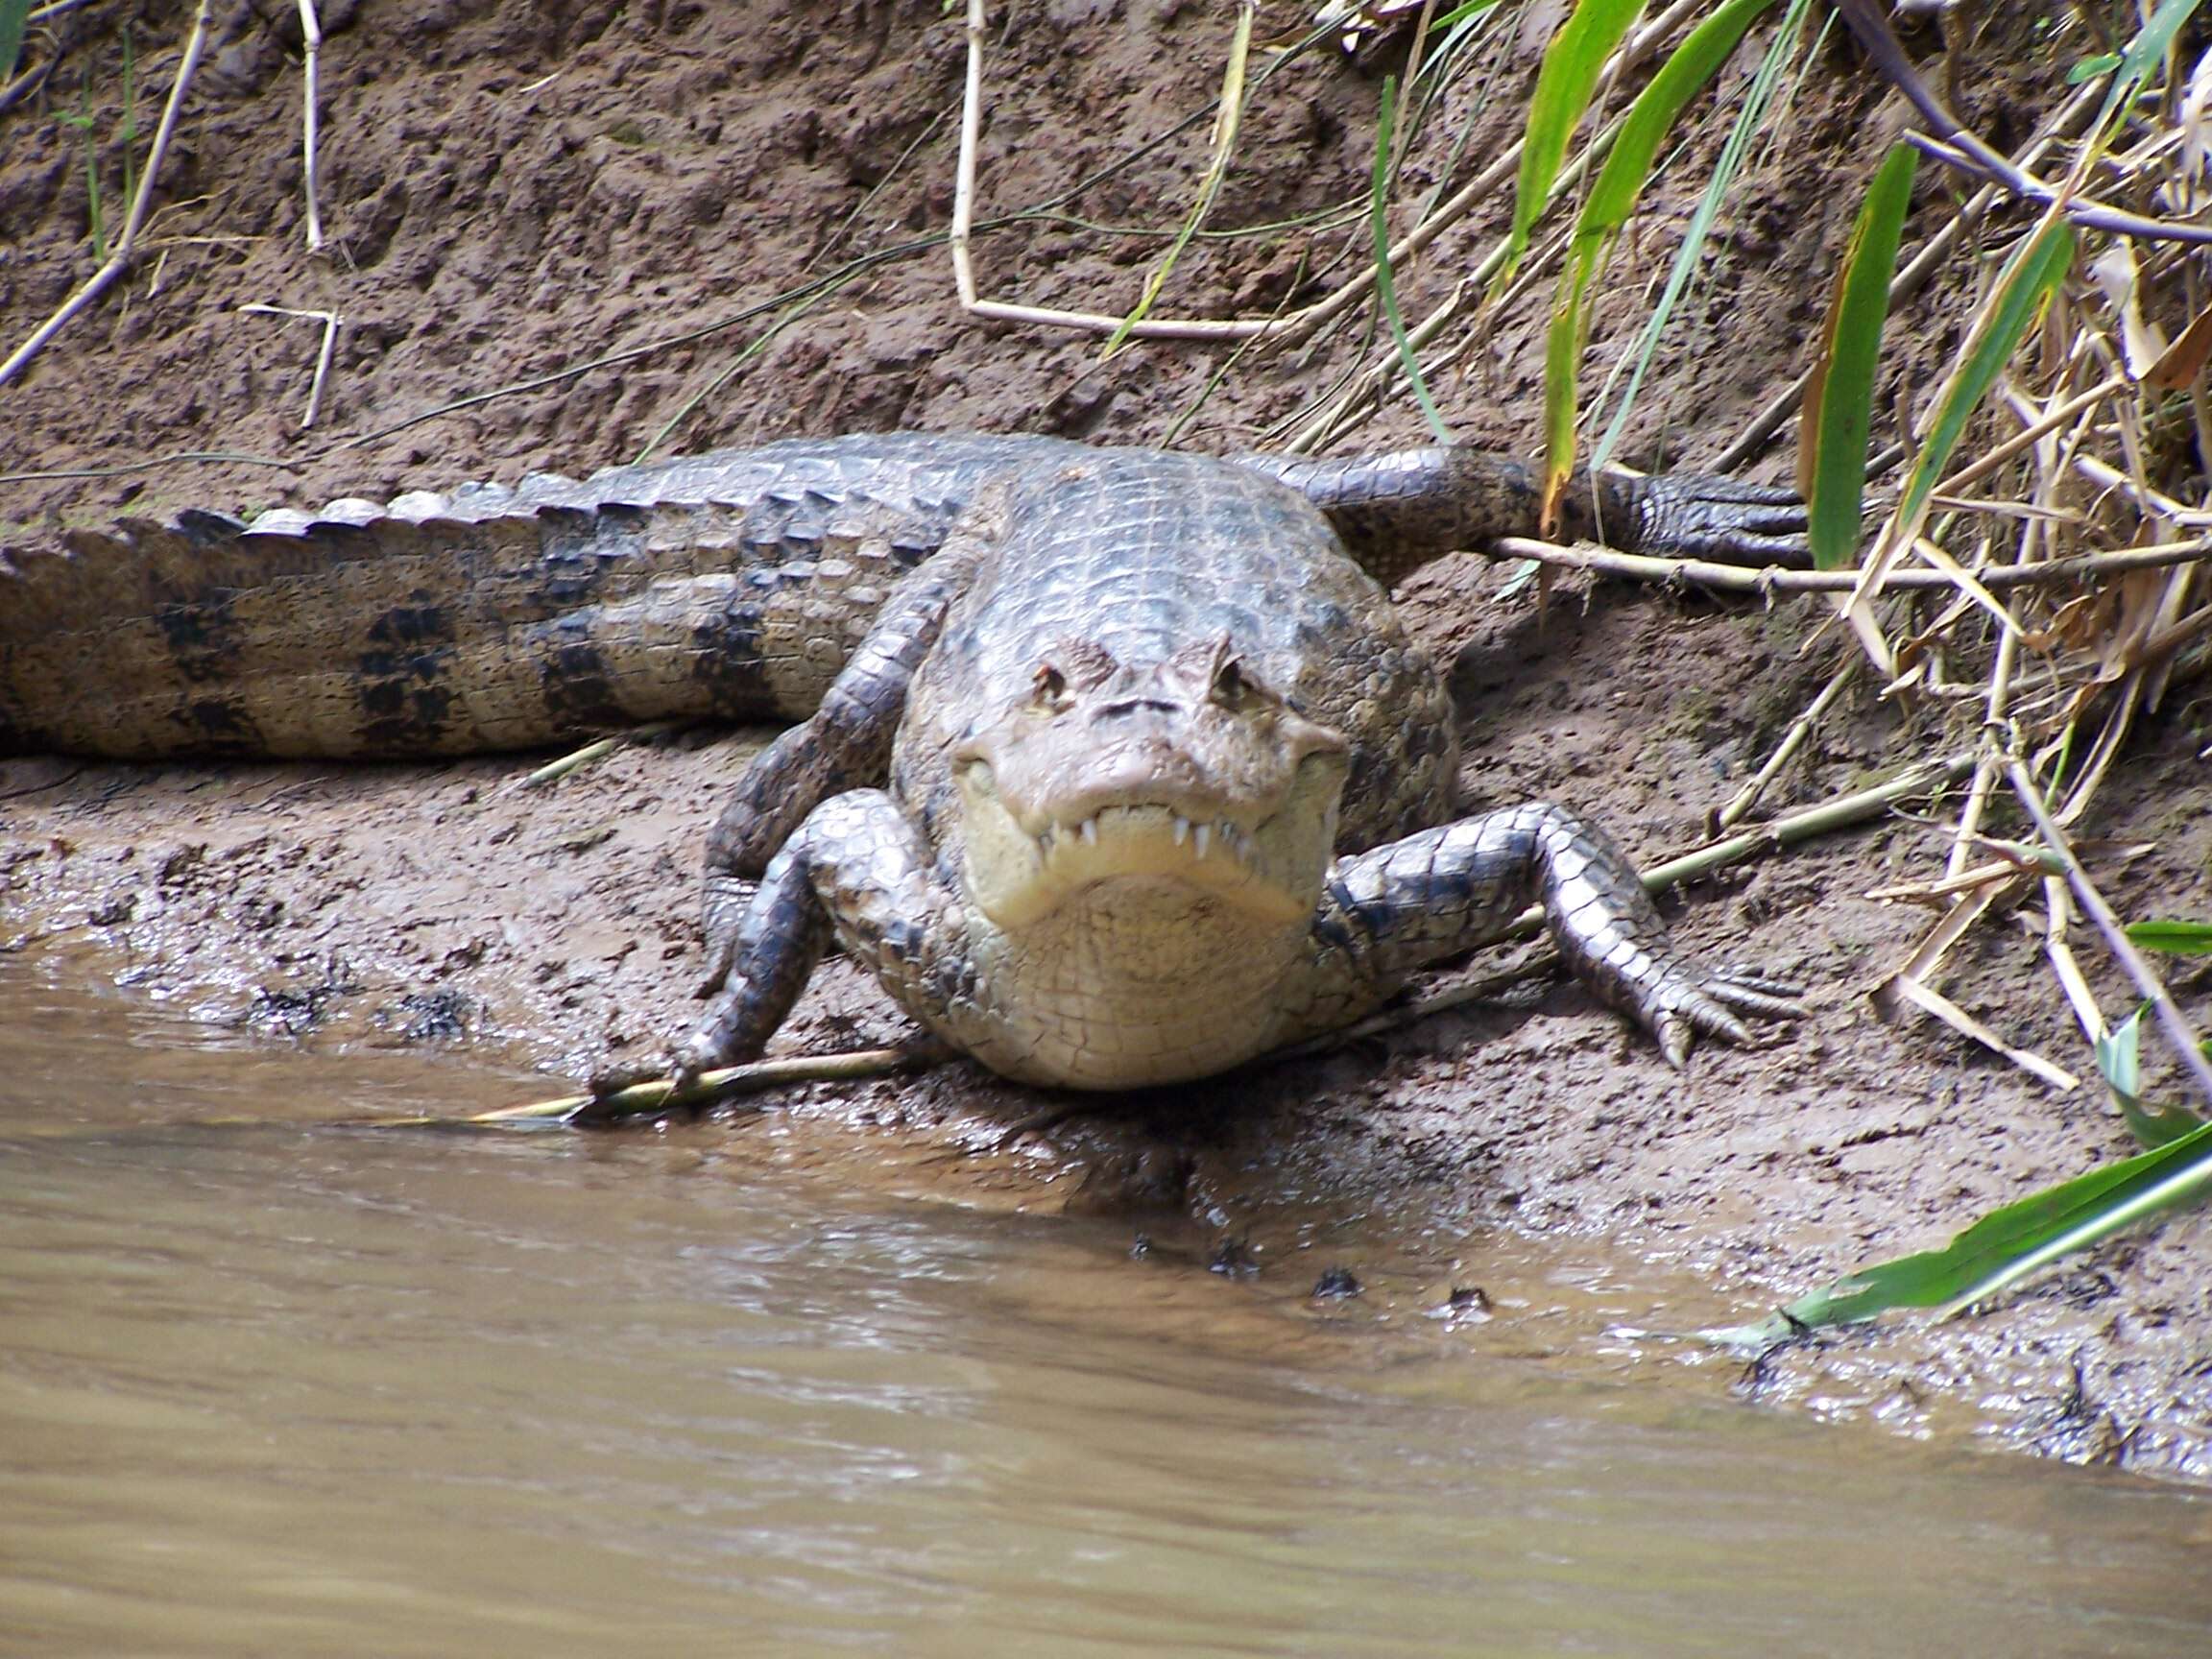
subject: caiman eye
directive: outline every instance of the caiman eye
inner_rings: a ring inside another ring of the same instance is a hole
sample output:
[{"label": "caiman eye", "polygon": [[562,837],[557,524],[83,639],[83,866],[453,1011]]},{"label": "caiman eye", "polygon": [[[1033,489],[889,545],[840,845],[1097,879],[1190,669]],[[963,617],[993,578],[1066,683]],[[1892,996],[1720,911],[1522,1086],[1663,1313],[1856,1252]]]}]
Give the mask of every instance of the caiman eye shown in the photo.
[{"label": "caiman eye", "polygon": [[1067,684],[1065,676],[1055,664],[1047,661],[1040,663],[1033,680],[1033,704],[1042,709],[1058,710],[1067,705]]},{"label": "caiman eye", "polygon": [[1230,711],[1239,711],[1267,696],[1264,689],[1247,676],[1237,658],[1227,658],[1216,667],[1210,693],[1213,700]]}]

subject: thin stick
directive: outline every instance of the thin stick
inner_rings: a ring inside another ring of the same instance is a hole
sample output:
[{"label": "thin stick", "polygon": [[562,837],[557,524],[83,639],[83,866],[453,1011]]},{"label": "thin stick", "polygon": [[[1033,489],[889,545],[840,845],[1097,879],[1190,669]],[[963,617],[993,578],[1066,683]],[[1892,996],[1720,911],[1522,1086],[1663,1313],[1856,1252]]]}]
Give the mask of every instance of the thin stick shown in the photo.
[{"label": "thin stick", "polygon": [[623,747],[650,742],[678,729],[675,722],[661,722],[634,728],[594,741],[537,768],[518,781],[517,788],[542,787]]},{"label": "thin stick", "polygon": [[2015,757],[2007,768],[2015,793],[2042,837],[2049,854],[2058,862],[2079,904],[2104,938],[2106,945],[2141,994],[2152,1006],[2164,1034],[2193,1076],[2207,1104],[2212,1106],[2212,1063],[2203,1054],[2198,1037],[2154,971],[2126,934],[2125,929],[2087,875],[2059,826],[2054,820],[2036,783],[2024,763]]},{"label": "thin stick", "polygon": [[408,1118],[377,1121],[391,1127],[450,1126],[457,1123],[496,1127],[572,1127],[701,1107],[719,1100],[793,1082],[861,1080],[930,1063],[940,1051],[932,1047],[887,1047],[761,1061],[704,1072],[689,1089],[678,1091],[673,1076],[647,1080],[603,1095],[573,1094],[481,1113],[462,1118]]},{"label": "thin stick", "polygon": [[1856,675],[1863,659],[1855,655],[1845,657],[1842,663],[1810,706],[1799,714],[1781,742],[1752,779],[1709,819],[1708,833],[1715,836],[1745,817],[1768,786],[1803,745],[1815,728]]},{"label": "thin stick", "polygon": [[302,421],[303,428],[314,426],[333,359],[336,338],[343,320],[335,313],[327,313],[325,318],[325,325],[310,391],[308,406]]},{"label": "thin stick", "polygon": [[66,469],[0,473],[0,485],[26,482],[121,477],[180,464],[248,465],[290,469],[297,467],[297,461],[239,452],[188,450],[176,452],[134,462],[97,468]]},{"label": "thin stick", "polygon": [[257,302],[241,304],[239,309],[245,312],[322,322],[324,327],[306,410],[301,423],[302,430],[312,428],[315,423],[333,355],[336,336],[344,319],[334,312],[300,310]]},{"label": "thin stick", "polygon": [[61,329],[98,300],[133,262],[136,243],[150,208],[151,198],[178,119],[183,96],[198,66],[205,42],[211,0],[200,0],[186,46],[122,232],[111,254],[91,277],[0,365],[0,387],[15,377]]},{"label": "thin stick", "polygon": [[[318,167],[319,134],[319,55],[323,38],[314,0],[299,0],[303,44],[303,179],[307,223],[306,231],[308,251],[320,253],[324,241],[319,206]],[[302,424],[312,425],[313,410],[311,405],[309,420]]]},{"label": "thin stick", "polygon": [[[1593,548],[1567,547],[1522,537],[1500,537],[1483,549],[1495,557],[1531,560],[1566,568],[1590,570],[1652,582],[1684,583],[1748,593],[1852,591],[1862,579],[1859,570],[1809,571],[1771,566],[1754,568],[1696,560],[1665,558]],[[2060,583],[2082,577],[2184,565],[2212,558],[2212,537],[1980,571],[1974,579],[1990,589]],[[1960,578],[1945,570],[1892,570],[1883,579],[1884,589],[1941,589],[1960,587]]]}]

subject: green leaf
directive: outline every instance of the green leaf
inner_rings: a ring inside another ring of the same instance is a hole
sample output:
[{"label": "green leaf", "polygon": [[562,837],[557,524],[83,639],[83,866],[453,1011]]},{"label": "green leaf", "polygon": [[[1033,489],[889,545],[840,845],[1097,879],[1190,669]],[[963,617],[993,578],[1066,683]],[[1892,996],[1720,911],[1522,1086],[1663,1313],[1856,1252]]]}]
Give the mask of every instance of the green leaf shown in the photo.
[{"label": "green leaf", "polygon": [[1416,399],[1438,442],[1449,446],[1455,440],[1431,397],[1396,296],[1390,258],[1386,210],[1394,115],[1395,79],[1387,76],[1382,84],[1378,120],[1378,138],[1371,186],[1370,218],[1375,250],[1377,292],[1403,367]]},{"label": "green leaf", "polygon": [[1986,1215],[1939,1250],[1915,1254],[1860,1271],[1784,1308],[1761,1324],[1707,1333],[1708,1337],[1733,1345],[1763,1345],[1822,1327],[1864,1320],[1897,1308],[1952,1308],[1985,1299],[2064,1254],[2088,1246],[2139,1220],[2212,1193],[2212,1122],[2202,1124],[2159,1147],[2084,1174]]},{"label": "green leaf", "polygon": [[2145,1002],[2116,1028],[2094,1041],[2094,1049],[2099,1068],[2137,1142],[2152,1148],[2166,1145],[2201,1126],[2204,1119],[2185,1108],[2146,1103],[2140,1096],[2140,1021],[2149,1004]]},{"label": "green leaf", "polygon": [[2104,53],[2079,60],[2068,70],[2065,80],[2068,86],[2075,86],[2107,73],[2120,66],[2123,60],[2119,54]]},{"label": "green leaf", "polygon": [[1531,228],[1547,204],[1572,135],[1586,112],[1602,66],[1642,7],[1642,0],[1581,0],[1547,49],[1530,105],[1507,252],[1495,282],[1498,289],[1504,285],[1528,246]]},{"label": "green leaf", "polygon": [[0,0],[0,84],[12,79],[18,60],[32,0]]},{"label": "green leaf", "polygon": [[1859,548],[1874,382],[1902,224],[1909,204],[1916,152],[1901,142],[1887,156],[1862,205],[1839,278],[1822,350],[1806,388],[1804,430],[1810,446],[1801,469],[1809,502],[1809,537],[1816,567],[1829,570],[1852,564]]},{"label": "green leaf", "polygon": [[1626,223],[1650,176],[1658,149],[1687,102],[1707,84],[1759,13],[1768,9],[1775,0],[1728,0],[1685,38],[1637,97],[1623,121],[1578,217],[1552,313],[1546,355],[1547,502],[1573,469],[1577,373],[1588,322],[1587,292],[1598,269]]},{"label": "green leaf", "polygon": [[2197,10],[2201,0],[2165,0],[2127,47],[2121,59],[2121,75],[2112,91],[2115,99],[2131,98],[2138,87],[2162,65],[2179,31]]},{"label": "green leaf", "polygon": [[2083,141],[2089,155],[2100,155],[2150,78],[2162,67],[2179,31],[2199,8],[2201,0],[2163,0],[2119,56],[2116,72],[2088,136]]},{"label": "green leaf", "polygon": [[1999,277],[1996,299],[1945,388],[1936,420],[1918,456],[1898,508],[1898,522],[1910,532],[1916,524],[1971,416],[2071,266],[2076,241],[2071,225],[2061,220],[2047,225],[2040,234],[2017,248]]},{"label": "green leaf", "polygon": [[2129,941],[2145,949],[2170,953],[2194,955],[2212,954],[2212,924],[2181,921],[2150,921],[2128,925],[2124,930]]}]

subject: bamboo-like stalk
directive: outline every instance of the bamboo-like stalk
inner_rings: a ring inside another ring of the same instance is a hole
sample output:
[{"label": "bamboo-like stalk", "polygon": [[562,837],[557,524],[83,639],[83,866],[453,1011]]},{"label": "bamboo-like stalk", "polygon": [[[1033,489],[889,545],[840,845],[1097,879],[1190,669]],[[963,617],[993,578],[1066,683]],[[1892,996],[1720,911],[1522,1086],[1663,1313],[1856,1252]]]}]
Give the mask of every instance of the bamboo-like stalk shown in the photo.
[{"label": "bamboo-like stalk", "polygon": [[2077,902],[2104,938],[2108,949],[2145,999],[2151,1002],[2163,1033],[2195,1081],[2207,1107],[2212,1107],[2212,1060],[2206,1059],[2198,1036],[2153,969],[2127,936],[2125,928],[2090,878],[2025,764],[2014,758],[2007,769],[2014,792],[2035,826],[2049,854],[2057,860]]},{"label": "bamboo-like stalk", "polygon": [[[314,0],[298,0],[303,40],[303,112],[302,119],[303,173],[307,247],[311,252],[320,252],[325,245],[319,206],[319,57],[323,38]],[[305,424],[312,425],[312,409]]]},{"label": "bamboo-like stalk", "polygon": [[[1527,559],[1559,567],[1618,575],[1647,582],[1680,583],[1743,593],[1849,593],[1862,580],[1857,570],[1809,571],[1771,566],[1748,567],[1704,561],[1631,554],[1592,547],[1569,547],[1522,537],[1497,538],[1486,550],[1501,558]],[[2063,584],[2086,578],[2212,561],[2212,536],[2155,545],[1977,571],[1972,580],[1991,590]],[[1882,583],[1887,590],[1938,590],[1961,587],[1960,574],[1942,569],[1891,571]]]},{"label": "bamboo-like stalk", "polygon": [[0,365],[0,387],[16,377],[67,325],[98,300],[132,263],[151,204],[151,199],[175,131],[182,100],[198,68],[205,44],[211,0],[199,0],[185,48],[122,231],[107,261]]},{"label": "bamboo-like stalk", "polygon": [[344,320],[337,313],[295,309],[259,302],[249,302],[238,307],[242,312],[321,322],[323,328],[306,408],[301,422],[301,430],[311,429],[316,422],[334,352],[336,338]]}]

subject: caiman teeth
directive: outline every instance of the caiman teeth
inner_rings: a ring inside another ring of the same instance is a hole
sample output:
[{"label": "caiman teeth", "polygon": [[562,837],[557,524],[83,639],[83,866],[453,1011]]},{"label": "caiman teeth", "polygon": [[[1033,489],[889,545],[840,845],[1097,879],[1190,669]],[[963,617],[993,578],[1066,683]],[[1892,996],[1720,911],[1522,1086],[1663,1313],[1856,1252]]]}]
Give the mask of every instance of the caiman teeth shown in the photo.
[{"label": "caiman teeth", "polygon": [[[1193,860],[1204,861],[1211,856],[1240,862],[1254,856],[1255,834],[1232,820],[1199,821],[1178,814],[1169,814],[1166,822],[1173,846],[1190,848]],[[1039,855],[1050,858],[1073,841],[1092,851],[1101,847],[1103,815],[1126,809],[1110,807],[1080,821],[1046,823],[1035,834]],[[1161,810],[1142,807],[1125,810],[1143,812]]]}]

